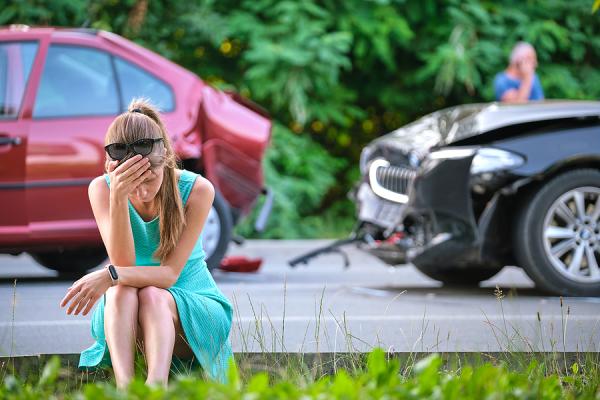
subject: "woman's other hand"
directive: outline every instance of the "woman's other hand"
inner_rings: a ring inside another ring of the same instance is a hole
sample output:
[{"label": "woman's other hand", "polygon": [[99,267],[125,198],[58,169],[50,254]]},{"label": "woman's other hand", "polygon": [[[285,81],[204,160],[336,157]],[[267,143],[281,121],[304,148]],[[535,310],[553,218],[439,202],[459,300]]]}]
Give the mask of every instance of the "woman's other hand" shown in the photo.
[{"label": "woman's other hand", "polygon": [[61,308],[65,306],[71,301],[66,314],[70,314],[75,310],[74,314],[77,315],[83,310],[82,315],[87,315],[96,302],[112,285],[112,281],[106,268],[89,273],[73,283],[68,289],[67,293],[60,303]]},{"label": "woman's other hand", "polygon": [[114,196],[118,199],[124,199],[138,187],[138,185],[151,176],[153,173],[150,168],[150,164],[149,159],[138,154],[123,162],[121,165],[117,166],[118,161],[111,161],[108,166],[108,172],[111,184],[110,187],[111,197]]}]

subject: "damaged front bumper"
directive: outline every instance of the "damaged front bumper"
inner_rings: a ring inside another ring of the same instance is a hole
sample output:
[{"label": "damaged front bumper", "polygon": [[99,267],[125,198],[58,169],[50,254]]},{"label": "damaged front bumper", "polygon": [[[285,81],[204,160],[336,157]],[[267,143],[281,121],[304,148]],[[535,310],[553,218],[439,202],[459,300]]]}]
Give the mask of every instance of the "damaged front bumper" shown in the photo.
[{"label": "damaged front bumper", "polygon": [[[458,268],[484,264],[494,266],[498,257],[485,249],[501,248],[500,244],[489,242],[490,231],[496,229],[499,223],[496,211],[498,203],[502,201],[500,189],[516,177],[505,169],[524,162],[521,158],[499,149],[469,147],[465,148],[454,147],[432,152],[423,157],[417,167],[408,163],[393,165],[383,159],[372,159],[365,169],[363,178],[348,195],[357,203],[358,222],[349,238],[311,252],[310,257],[302,259],[303,263],[316,255],[337,250],[340,246],[354,242],[362,249],[391,265],[400,265],[411,263],[417,266],[442,265],[451,265]],[[475,195],[478,204],[473,204]]]},{"label": "damaged front bumper", "polygon": [[[452,147],[430,152],[422,159],[418,168],[390,166],[376,160],[370,163],[368,170],[369,186],[362,186],[358,192],[359,216],[372,206],[363,201],[368,197],[362,192],[370,188],[377,197],[397,205],[397,212],[392,220],[380,215],[367,222],[381,227],[382,245],[390,247],[390,240],[405,253],[396,259],[382,258],[386,263],[411,263],[417,266],[449,265],[460,268],[478,265],[494,266],[501,257],[494,247],[501,249],[502,245],[494,242],[493,233],[498,231],[498,205],[504,201],[501,189],[518,178],[509,171],[523,164],[526,160],[520,155],[500,149],[487,147]],[[372,248],[367,250],[376,256],[380,249]],[[390,191],[403,196],[391,196]],[[403,239],[397,239],[399,232]]]},{"label": "damaged front bumper", "polygon": [[472,161],[476,152],[467,152],[452,158],[427,158],[423,164],[410,189],[411,192],[403,214],[403,220],[410,220],[414,226],[422,232],[422,242],[407,250],[406,259],[415,265],[450,264],[457,266],[464,264],[472,264],[479,256],[478,245],[480,241],[472,203],[470,173]]}]

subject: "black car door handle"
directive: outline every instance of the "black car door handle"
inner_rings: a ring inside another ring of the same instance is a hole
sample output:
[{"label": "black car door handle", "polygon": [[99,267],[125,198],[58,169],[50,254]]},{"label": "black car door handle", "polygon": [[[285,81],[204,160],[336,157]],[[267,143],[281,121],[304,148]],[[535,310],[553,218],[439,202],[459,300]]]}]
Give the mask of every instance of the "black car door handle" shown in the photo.
[{"label": "black car door handle", "polygon": [[19,137],[12,137],[0,136],[0,146],[5,145],[19,145],[22,143],[22,139]]}]

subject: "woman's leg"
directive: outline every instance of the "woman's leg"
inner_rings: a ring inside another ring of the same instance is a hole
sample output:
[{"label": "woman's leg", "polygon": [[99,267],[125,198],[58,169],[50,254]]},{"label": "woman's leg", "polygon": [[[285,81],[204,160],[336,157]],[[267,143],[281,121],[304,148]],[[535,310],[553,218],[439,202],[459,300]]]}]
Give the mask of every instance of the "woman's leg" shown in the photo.
[{"label": "woman's leg", "polygon": [[118,388],[125,388],[134,374],[134,365],[135,345],[138,328],[138,288],[124,285],[118,285],[109,288],[106,293],[106,301],[104,315],[104,328],[106,340],[109,350],[116,382]]},{"label": "woman's leg", "polygon": [[180,323],[175,301],[170,292],[164,289],[153,286],[148,286],[139,290],[138,294],[139,308],[138,316],[143,338],[143,346],[148,367],[148,375],[146,383],[153,383],[158,382],[166,386],[168,381],[169,374],[173,353],[179,357],[191,357],[191,350],[184,341],[184,334]]}]

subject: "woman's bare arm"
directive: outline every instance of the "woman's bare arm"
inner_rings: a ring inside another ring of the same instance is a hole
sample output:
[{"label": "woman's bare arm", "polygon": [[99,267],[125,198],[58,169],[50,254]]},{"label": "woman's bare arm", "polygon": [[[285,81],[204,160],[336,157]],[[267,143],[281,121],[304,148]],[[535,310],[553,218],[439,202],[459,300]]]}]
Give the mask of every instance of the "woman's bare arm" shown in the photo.
[{"label": "woman's bare arm", "polygon": [[138,266],[134,268],[127,268],[115,264],[119,278],[119,284],[141,288],[147,286],[154,286],[164,288],[168,288],[174,285],[187,261],[198,239],[203,228],[214,199],[214,187],[209,181],[201,176],[198,176],[193,186],[186,205],[185,215],[186,223],[177,246],[163,261],[160,266]]},{"label": "woman's bare arm", "polygon": [[[175,284],[201,234],[203,228],[214,199],[214,189],[211,183],[200,175],[195,181],[186,205],[185,214],[186,223],[177,246],[165,259],[160,266],[138,266],[131,268],[134,263],[121,264],[115,263],[119,278],[119,284],[140,288],[150,286],[169,288]],[[68,290],[67,294],[60,303],[62,308],[72,300],[69,310],[76,308],[81,311],[80,302],[92,293],[92,299],[88,303],[82,314],[86,315],[96,301],[109,287],[110,283],[107,279],[106,271],[98,270],[85,275],[73,284]],[[108,245],[107,249],[112,260],[124,259],[129,255],[120,253],[116,255],[114,249],[120,248],[124,244],[119,242],[117,246],[111,245],[112,235],[110,228],[110,218],[106,198],[102,202],[101,199],[110,195],[105,193],[100,183],[105,184],[97,178],[90,184],[90,199],[101,234]],[[131,233],[131,229],[122,229],[125,231]],[[101,291],[96,290],[99,286],[103,287]]]},{"label": "woman's bare arm", "polygon": [[130,158],[118,165],[117,161],[113,161],[108,164],[108,173],[110,177],[110,189],[102,176],[95,179],[89,184],[88,194],[94,215],[110,259],[112,264],[127,266],[135,266],[135,250],[133,236],[129,217],[128,200],[129,193],[138,186],[141,182],[153,173],[149,168],[150,164],[148,159],[138,154]]},{"label": "woman's bare arm", "polygon": [[128,204],[126,200],[119,199],[112,195],[103,175],[94,179],[90,184],[88,188],[88,194],[91,206],[111,263],[115,265],[130,266],[135,266],[135,250],[132,231],[129,216]]}]

